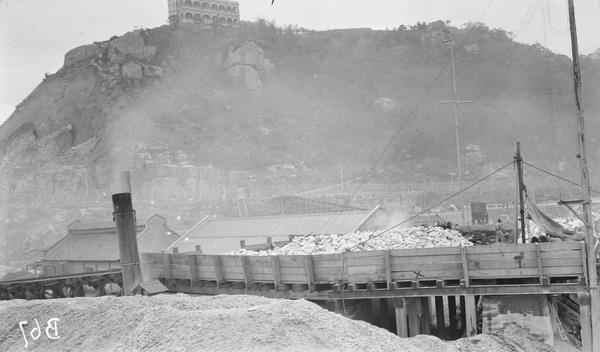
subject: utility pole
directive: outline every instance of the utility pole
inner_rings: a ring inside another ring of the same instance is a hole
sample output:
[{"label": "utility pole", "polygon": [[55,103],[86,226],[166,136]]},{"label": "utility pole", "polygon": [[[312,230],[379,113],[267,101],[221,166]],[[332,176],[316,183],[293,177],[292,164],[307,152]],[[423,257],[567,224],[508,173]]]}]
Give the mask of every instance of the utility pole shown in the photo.
[{"label": "utility pole", "polygon": [[580,202],[583,208],[583,218],[586,231],[585,241],[586,243],[589,293],[584,293],[578,294],[581,313],[580,317],[582,329],[581,333],[583,350],[587,351],[600,352],[600,294],[597,277],[595,245],[596,239],[593,232],[591,206],[591,201],[589,179],[589,171],[587,165],[583,109],[581,103],[581,79],[574,7],[574,0],[568,0],[568,5],[572,51],[575,107],[576,109],[578,150],[579,154],[577,156],[580,162],[581,182],[582,199]]},{"label": "utility pole", "polygon": [[[523,195],[525,188],[523,180],[523,170],[522,159],[520,149],[520,142],[516,142],[516,154],[515,158],[517,173],[517,189],[519,205],[519,213],[521,228],[522,243],[526,243],[526,236],[524,203],[524,199]],[[515,243],[517,243],[518,236],[518,232],[517,219],[515,219]]]},{"label": "utility pole", "polygon": [[439,101],[440,104],[452,104],[454,109],[455,140],[456,146],[456,152],[458,172],[459,190],[460,191],[459,196],[461,212],[462,225],[467,225],[466,218],[463,191],[463,179],[461,158],[459,136],[459,127],[457,105],[463,103],[472,103],[472,101],[457,100],[457,94],[456,79],[453,47],[454,43],[451,38],[449,30],[445,31],[444,41],[450,49],[451,59],[451,64],[453,95],[453,101]]}]

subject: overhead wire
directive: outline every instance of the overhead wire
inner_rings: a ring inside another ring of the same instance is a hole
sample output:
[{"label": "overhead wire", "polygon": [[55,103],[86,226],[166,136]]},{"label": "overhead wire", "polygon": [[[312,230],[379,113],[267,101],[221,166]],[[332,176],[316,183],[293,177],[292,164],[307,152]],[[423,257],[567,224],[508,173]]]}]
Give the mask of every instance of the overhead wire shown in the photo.
[{"label": "overhead wire", "polygon": [[[382,158],[404,128],[408,122],[413,116],[433,87],[452,60],[454,56],[456,56],[457,50],[452,52],[453,57],[445,63],[441,70],[437,74],[408,116],[401,124],[397,130],[373,164],[365,176],[361,180],[344,205],[347,205],[366,181]],[[477,26],[472,26],[466,35],[459,44],[461,47],[465,41],[476,27]],[[491,0],[477,20],[477,23],[482,18],[494,1],[495,0]],[[316,231],[319,231],[326,224],[324,224]],[[332,223],[328,224],[331,228]]]},{"label": "overhead wire", "polygon": [[[546,170],[542,169],[527,162],[523,161],[522,160],[523,164],[524,164],[529,166],[541,172],[545,173],[549,175],[557,178],[567,183],[569,183],[576,186],[581,187],[581,184],[579,184],[575,182],[552,173]],[[596,193],[600,194],[600,192],[595,190],[591,187],[590,186],[590,191]]]},{"label": "overhead wire", "polygon": [[421,215],[426,213],[447,201],[455,197],[461,193],[473,187],[491,177],[495,174],[501,171],[515,162],[512,159],[510,162],[491,173],[472,184],[462,189],[434,205],[407,219],[377,234],[372,236],[368,239],[358,243],[354,246],[347,249],[348,251],[361,245],[390,231],[395,228],[404,224],[416,218]]}]

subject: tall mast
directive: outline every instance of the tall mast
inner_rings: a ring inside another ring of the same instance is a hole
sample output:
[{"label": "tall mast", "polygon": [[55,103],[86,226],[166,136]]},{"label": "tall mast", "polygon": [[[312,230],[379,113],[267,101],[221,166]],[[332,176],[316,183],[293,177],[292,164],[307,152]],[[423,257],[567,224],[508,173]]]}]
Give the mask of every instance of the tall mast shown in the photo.
[{"label": "tall mast", "polygon": [[[582,339],[583,349],[591,351],[600,352],[600,294],[598,290],[598,285],[596,265],[595,243],[596,239],[593,232],[591,206],[591,202],[589,178],[589,171],[587,165],[583,110],[581,102],[581,79],[575,17],[574,4],[574,0],[568,0],[568,5],[572,50],[574,91],[577,125],[578,156],[580,163],[583,216],[586,233],[585,239],[586,243],[588,276],[589,284],[589,295],[583,294],[582,293],[580,303],[589,304],[589,316],[581,315],[582,326]],[[583,331],[587,329],[589,326],[589,331]],[[584,324],[588,326],[585,329]]]}]

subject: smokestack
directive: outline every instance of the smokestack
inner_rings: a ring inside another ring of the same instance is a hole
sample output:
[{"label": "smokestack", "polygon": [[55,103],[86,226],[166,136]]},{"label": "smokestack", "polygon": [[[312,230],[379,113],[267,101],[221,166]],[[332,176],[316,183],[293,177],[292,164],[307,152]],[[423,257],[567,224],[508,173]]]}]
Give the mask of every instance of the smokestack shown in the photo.
[{"label": "smokestack", "polygon": [[130,292],[135,289],[141,282],[141,275],[139,255],[135,227],[135,210],[133,210],[131,196],[131,186],[130,182],[129,171],[125,171],[121,173],[121,189],[122,193],[113,194],[112,197],[114,210],[113,217],[116,224],[118,238],[123,280],[123,294],[128,296],[133,294]]}]

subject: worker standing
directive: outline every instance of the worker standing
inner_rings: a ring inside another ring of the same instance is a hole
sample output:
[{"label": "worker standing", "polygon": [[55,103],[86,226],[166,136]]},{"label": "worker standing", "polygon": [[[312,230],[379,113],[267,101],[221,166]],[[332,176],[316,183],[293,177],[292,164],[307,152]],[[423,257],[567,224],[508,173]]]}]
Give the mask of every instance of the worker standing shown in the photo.
[{"label": "worker standing", "polygon": [[502,226],[501,220],[500,217],[497,221],[497,222],[495,225],[495,243],[506,242],[508,238],[504,237],[507,235]]}]

